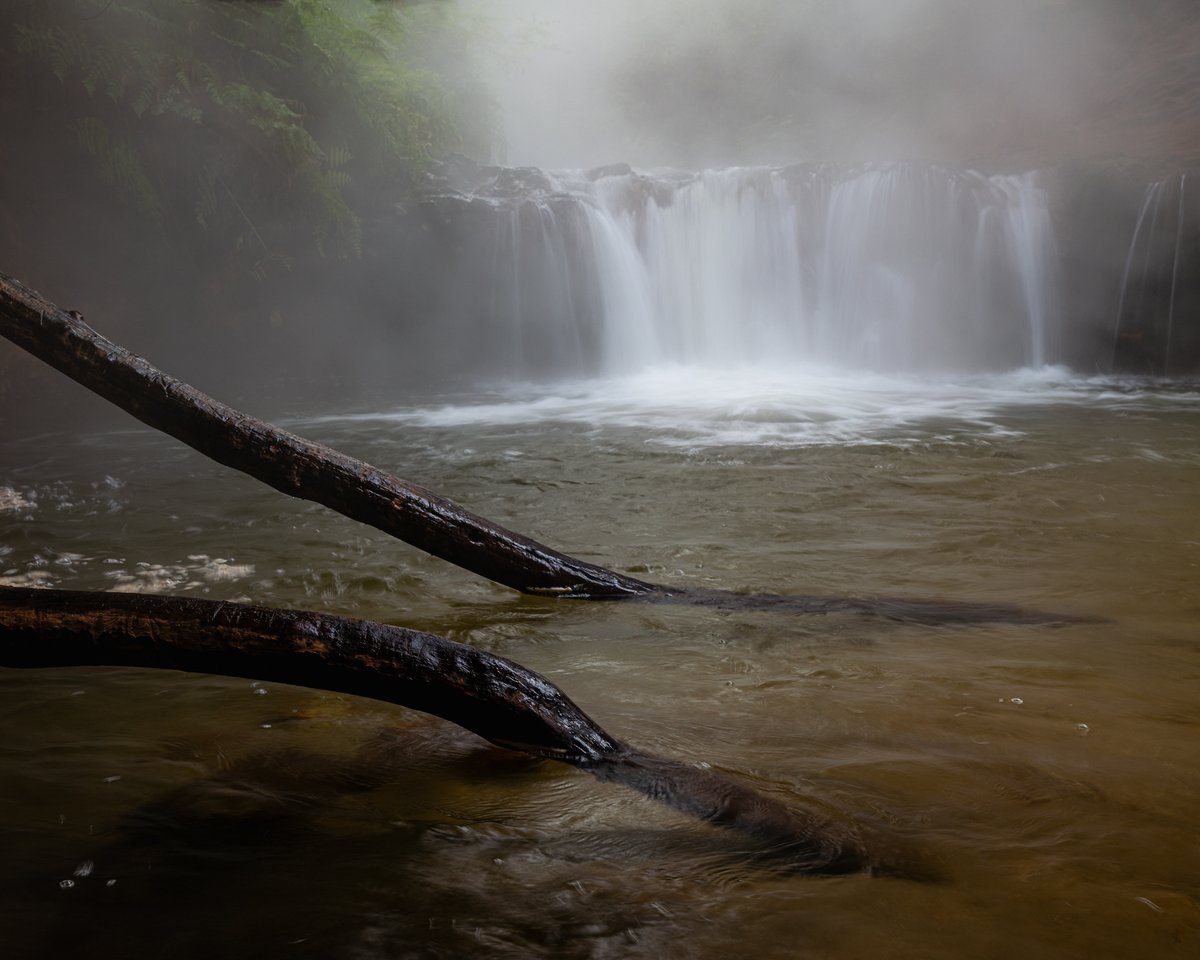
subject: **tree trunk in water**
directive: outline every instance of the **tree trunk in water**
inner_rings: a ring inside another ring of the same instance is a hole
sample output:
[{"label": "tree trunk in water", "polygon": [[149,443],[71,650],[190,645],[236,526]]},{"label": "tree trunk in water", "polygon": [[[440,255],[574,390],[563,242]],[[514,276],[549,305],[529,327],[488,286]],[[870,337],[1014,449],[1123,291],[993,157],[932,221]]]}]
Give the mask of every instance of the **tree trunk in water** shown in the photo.
[{"label": "tree trunk in water", "polygon": [[610,598],[650,592],[653,586],[568,556],[471,513],[426,488],[399,479],[323,445],[301,438],[218,402],[96,333],[80,317],[67,313],[10,278],[0,275],[0,334],[145,423],[181,441],[215,461],[249,475],[288,495],[317,502],[482,576],[523,592]]},{"label": "tree trunk in water", "polygon": [[197,599],[0,587],[0,666],[29,668],[86,665],[120,665],[171,669],[281,682],[383,700],[445,718],[496,744],[575,766],[604,781],[624,785],[699,819],[742,831],[762,845],[763,853],[795,870],[825,873],[877,872],[928,878],[929,872],[872,827],[830,814],[793,807],[712,770],[643,753],[606,733],[550,681],[510,660],[440,637],[395,626],[335,616]]},{"label": "tree trunk in water", "polygon": [[889,598],[844,598],[798,595],[740,594],[728,591],[679,589],[659,586],[574,558],[476,515],[440,495],[228,407],[167,374],[95,332],[77,315],[68,313],[12,279],[0,274],[0,334],[148,425],[175,437],[213,460],[247,474],[288,495],[316,502],[495,582],[528,594],[587,599],[632,598],[723,607],[762,608],[801,613],[854,613],[931,623],[992,621],[1034,623],[1065,622],[1076,618],[997,605]]}]

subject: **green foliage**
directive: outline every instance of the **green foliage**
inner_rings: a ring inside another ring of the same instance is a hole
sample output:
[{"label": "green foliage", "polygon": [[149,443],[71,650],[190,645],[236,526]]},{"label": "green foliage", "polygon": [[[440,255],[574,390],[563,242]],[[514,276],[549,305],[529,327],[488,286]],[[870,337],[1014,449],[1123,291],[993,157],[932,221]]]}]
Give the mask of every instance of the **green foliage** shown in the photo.
[{"label": "green foliage", "polygon": [[105,122],[98,117],[90,116],[75,121],[71,127],[79,144],[88,155],[96,160],[101,177],[122,197],[142,212],[154,217],[159,216],[160,208],[158,193],[142,165],[139,157],[130,144],[113,136]]},{"label": "green foliage", "polygon": [[411,37],[428,30],[433,5],[353,0],[38,0],[32,3],[7,3],[0,16],[0,83],[20,92],[20,97],[0,98],[6,125],[25,117],[52,117],[41,127],[57,149],[79,151],[93,174],[131,208],[163,227],[165,236],[189,238],[192,251],[257,276],[290,264],[296,256],[356,257],[362,250],[362,214],[381,194],[394,195],[412,184],[434,155],[464,148],[452,82],[430,69]]}]

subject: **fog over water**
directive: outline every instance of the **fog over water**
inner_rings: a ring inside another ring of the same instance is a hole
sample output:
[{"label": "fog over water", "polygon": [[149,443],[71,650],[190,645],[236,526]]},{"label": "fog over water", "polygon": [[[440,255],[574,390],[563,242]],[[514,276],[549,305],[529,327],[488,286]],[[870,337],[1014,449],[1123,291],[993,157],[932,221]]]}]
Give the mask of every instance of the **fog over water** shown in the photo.
[{"label": "fog over water", "polygon": [[[365,384],[469,382],[478,375],[550,378],[636,368],[638,351],[651,362],[784,351],[883,368],[994,369],[1063,362],[1085,373],[1118,369],[1142,372],[1189,369],[1200,343],[1180,348],[1190,293],[1184,289],[1200,208],[1177,171],[1151,171],[1079,199],[1095,182],[1056,172],[1073,159],[1156,154],[1156,131],[1142,129],[1120,141],[1098,139],[1097,124],[1129,107],[1129,61],[1170,75],[1179,65],[1145,55],[1155,12],[1179,5],[1173,0],[1017,0],[982,4],[942,0],[657,0],[647,3],[568,0],[454,0],[441,36],[434,24],[421,49],[452,89],[472,91],[477,117],[499,115],[490,156],[479,139],[461,146],[474,160],[558,171],[630,164],[604,178],[563,176],[486,199],[511,204],[497,217],[378,195],[353,175],[367,231],[361,259],[315,258],[257,281],[235,265],[196,261],[181,238],[197,230],[191,209],[164,223],[167,243],[105,188],[88,189],[78,175],[52,184],[37,158],[9,186],[30,225],[0,235],[6,268],[66,307],[79,309],[106,334],[184,378],[234,401],[274,392],[354,394]],[[235,190],[254,197],[254,159],[244,150],[228,174]],[[53,396],[59,383],[21,356],[8,369]],[[989,186],[952,203],[949,186],[964,171],[977,171]],[[771,173],[810,162],[828,164],[803,191],[794,184],[809,172]],[[655,332],[658,346],[615,336],[615,324]],[[251,219],[265,237],[289,232],[264,209]],[[800,256],[762,233],[767,217],[778,236],[795,234]],[[35,198],[57,195],[71,183],[71,202],[43,204]],[[662,176],[664,167],[697,174],[694,183]],[[1130,257],[1142,208],[1141,249],[1152,253]],[[625,259],[588,260],[596,249],[620,252]],[[1142,200],[1149,183],[1159,183],[1152,209]],[[760,333],[745,337],[753,306]],[[925,180],[930,201],[914,199]],[[726,257],[721,238],[741,255]]]}]

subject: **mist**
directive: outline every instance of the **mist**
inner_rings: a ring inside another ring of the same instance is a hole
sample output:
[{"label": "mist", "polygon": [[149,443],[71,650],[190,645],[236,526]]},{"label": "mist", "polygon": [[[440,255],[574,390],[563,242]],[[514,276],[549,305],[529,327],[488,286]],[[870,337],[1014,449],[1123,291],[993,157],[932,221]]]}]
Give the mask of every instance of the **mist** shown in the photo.
[{"label": "mist", "polygon": [[1092,152],[1152,151],[1153,139],[1140,130],[1136,143],[1117,143],[1114,131],[1098,129],[1120,112],[1128,83],[1126,63],[1146,22],[1168,4],[1032,0],[972,4],[954,0],[669,0],[652,4],[623,0],[600,4],[579,0],[459,0],[465,15],[486,18],[491,46],[479,52],[485,75],[503,112],[506,163],[547,167],[585,167],[617,161],[688,168],[817,160],[925,159],[1029,167]]}]

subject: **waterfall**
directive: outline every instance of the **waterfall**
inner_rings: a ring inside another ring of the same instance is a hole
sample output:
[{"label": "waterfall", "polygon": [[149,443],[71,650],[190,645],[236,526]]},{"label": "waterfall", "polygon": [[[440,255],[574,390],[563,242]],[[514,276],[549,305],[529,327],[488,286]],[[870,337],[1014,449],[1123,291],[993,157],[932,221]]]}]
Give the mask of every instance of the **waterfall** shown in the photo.
[{"label": "waterfall", "polygon": [[507,374],[526,376],[626,373],[664,362],[714,366],[801,362],[889,372],[997,370],[1055,361],[1056,248],[1046,196],[1037,174],[995,176],[925,165],[897,164],[844,167],[827,164],[682,173],[644,173],[624,167],[551,175],[535,171],[503,171],[473,186],[469,198],[494,210],[496,226],[489,278],[471,281],[487,289],[492,353]]},{"label": "waterfall", "polygon": [[1171,274],[1170,292],[1163,360],[1163,373],[1169,373],[1172,353],[1180,256],[1182,250],[1185,213],[1185,204],[1186,174],[1181,174],[1180,178],[1175,240]]}]

